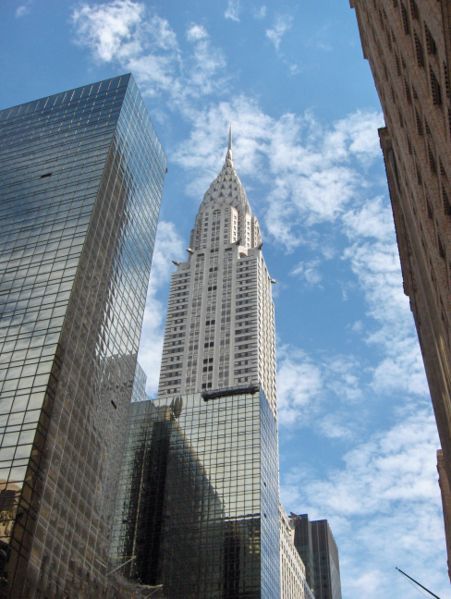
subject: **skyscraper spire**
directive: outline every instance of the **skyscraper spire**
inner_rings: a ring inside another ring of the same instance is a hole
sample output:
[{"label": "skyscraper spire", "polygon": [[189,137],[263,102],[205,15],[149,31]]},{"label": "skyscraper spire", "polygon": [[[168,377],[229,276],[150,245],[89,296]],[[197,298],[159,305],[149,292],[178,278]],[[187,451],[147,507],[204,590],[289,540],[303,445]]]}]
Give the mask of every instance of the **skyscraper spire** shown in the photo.
[{"label": "skyscraper spire", "polygon": [[[231,127],[229,127],[227,154],[223,167],[206,192],[199,208],[189,245],[191,251],[187,262],[179,263],[172,279],[159,388],[159,399],[171,395],[200,392],[210,389],[220,389],[249,384],[260,384],[275,415],[276,411],[274,310],[271,293],[271,280],[261,252],[262,241],[258,220],[252,212],[243,186],[233,166]],[[177,351],[173,345],[177,338]]]},{"label": "skyscraper spire", "polygon": [[229,125],[228,140],[228,147],[226,157],[226,165],[233,166],[232,159],[232,127],[230,123]]}]

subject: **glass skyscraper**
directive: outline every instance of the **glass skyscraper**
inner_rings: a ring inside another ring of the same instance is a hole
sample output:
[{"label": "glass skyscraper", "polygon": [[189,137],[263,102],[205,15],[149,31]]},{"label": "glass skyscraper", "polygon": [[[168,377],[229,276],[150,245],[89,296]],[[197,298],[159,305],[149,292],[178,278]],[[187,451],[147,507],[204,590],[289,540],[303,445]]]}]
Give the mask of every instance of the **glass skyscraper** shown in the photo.
[{"label": "glass skyscraper", "polygon": [[148,585],[163,584],[164,596],[170,599],[274,599],[279,597],[279,544],[277,428],[269,403],[258,386],[236,390],[198,393],[150,401],[141,401],[131,405],[130,431],[122,472],[112,556],[117,564],[125,563],[129,555],[137,557],[122,570],[127,577]]},{"label": "glass skyscraper", "polygon": [[158,399],[131,405],[130,433],[122,473],[111,558],[119,565],[132,555],[133,559],[122,571],[127,577],[148,585],[162,584],[166,599],[279,599],[280,590],[277,411],[275,388],[275,342],[274,309],[271,292],[272,283],[262,253],[262,242],[258,221],[252,213],[245,191],[233,166],[231,138],[223,168],[204,196],[196,219],[186,262],[178,263],[172,279],[165,333]]},{"label": "glass skyscraper", "polygon": [[166,163],[166,160],[132,76],[125,75],[0,111],[0,353],[0,427],[0,548],[6,559],[2,594],[11,597],[96,598],[106,596],[109,532],[124,425],[131,396],[139,339]]}]

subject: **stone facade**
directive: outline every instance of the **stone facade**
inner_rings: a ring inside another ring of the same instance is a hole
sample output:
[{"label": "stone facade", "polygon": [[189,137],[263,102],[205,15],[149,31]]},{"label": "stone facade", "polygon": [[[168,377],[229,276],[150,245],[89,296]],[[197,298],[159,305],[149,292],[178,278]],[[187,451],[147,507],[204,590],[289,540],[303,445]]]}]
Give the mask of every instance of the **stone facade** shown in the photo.
[{"label": "stone facade", "polygon": [[294,544],[294,537],[295,531],[282,505],[279,506],[280,535],[280,570],[281,592],[281,599],[309,599],[314,597],[307,585],[305,567],[300,555],[297,550]]},{"label": "stone facade", "polygon": [[[450,285],[451,263],[451,191],[451,108],[449,74],[451,58],[451,5],[449,0],[350,0],[357,16],[364,55],[369,61],[385,116],[386,127],[380,130],[380,139],[385,161],[403,276],[404,289],[409,298],[417,329],[443,453],[443,468],[451,481],[451,302]],[[445,497],[444,512],[450,514],[449,496]]]},{"label": "stone facade", "polygon": [[276,415],[274,308],[271,287],[274,282],[269,275],[262,253],[262,242],[258,221],[252,213],[245,191],[233,166],[230,142],[223,168],[206,193],[200,206],[191,238],[187,262],[177,263],[177,271],[172,275],[158,394],[159,398],[174,394],[200,392],[206,390],[260,384],[273,410]]}]

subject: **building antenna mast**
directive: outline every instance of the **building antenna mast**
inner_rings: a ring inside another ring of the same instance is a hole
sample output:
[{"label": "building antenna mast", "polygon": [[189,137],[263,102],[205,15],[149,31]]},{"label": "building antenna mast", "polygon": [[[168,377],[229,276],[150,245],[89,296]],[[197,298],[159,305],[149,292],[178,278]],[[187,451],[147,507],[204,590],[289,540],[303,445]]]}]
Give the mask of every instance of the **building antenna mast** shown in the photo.
[{"label": "building antenna mast", "polygon": [[433,597],[437,599],[440,599],[440,597],[432,592],[412,577],[407,574],[402,570],[396,566],[395,565],[395,569],[402,574],[412,581],[428,593]]}]

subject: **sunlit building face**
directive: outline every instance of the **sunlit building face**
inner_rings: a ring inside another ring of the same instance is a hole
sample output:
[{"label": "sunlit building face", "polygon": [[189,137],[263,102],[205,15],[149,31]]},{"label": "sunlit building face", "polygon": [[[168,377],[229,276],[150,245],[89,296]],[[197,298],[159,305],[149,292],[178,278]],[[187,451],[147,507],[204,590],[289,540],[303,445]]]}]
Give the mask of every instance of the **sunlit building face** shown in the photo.
[{"label": "sunlit building face", "polygon": [[0,111],[0,174],[2,182],[0,212],[0,423],[1,431],[0,466],[1,542],[9,545],[8,579],[14,596],[34,597],[37,590],[59,589],[63,597],[66,585],[81,585],[104,584],[109,515],[117,458],[111,459],[120,448],[121,430],[130,398],[166,160],[133,80],[127,75],[87,86]]}]

